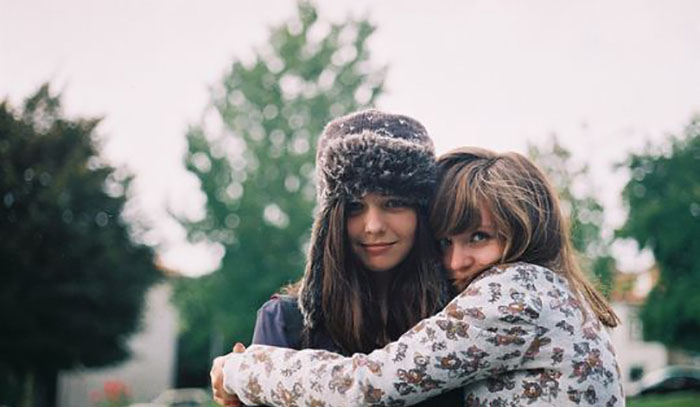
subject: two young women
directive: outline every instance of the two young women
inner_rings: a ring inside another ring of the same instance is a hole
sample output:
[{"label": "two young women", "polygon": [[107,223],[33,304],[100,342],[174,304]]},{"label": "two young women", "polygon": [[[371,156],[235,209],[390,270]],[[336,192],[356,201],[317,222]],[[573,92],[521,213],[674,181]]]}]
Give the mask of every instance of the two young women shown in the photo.
[{"label": "two young women", "polygon": [[[618,323],[613,312],[577,268],[556,195],[542,173],[528,159],[513,153],[500,155],[481,149],[458,149],[439,159],[439,184],[430,214],[433,231],[440,239],[443,263],[461,293],[435,316],[425,318],[441,305],[446,291],[437,266],[409,270],[419,262],[431,266],[431,257],[415,257],[424,248],[429,255],[433,245],[421,237],[421,209],[430,190],[394,188],[433,178],[414,170],[415,155],[406,155],[405,151],[417,152],[415,137],[402,137],[383,124],[372,130],[344,123],[354,117],[340,119],[338,137],[327,138],[332,123],[322,137],[318,155],[321,213],[315,226],[310,261],[301,289],[300,304],[305,316],[307,339],[313,343],[319,332],[335,332],[330,327],[360,303],[360,316],[376,320],[375,331],[356,331],[356,338],[368,338],[378,350],[354,349],[352,358],[320,350],[299,351],[255,345],[242,354],[234,353],[217,360],[211,375],[217,379],[223,363],[225,392],[236,395],[247,404],[340,406],[345,405],[410,405],[462,386],[467,405],[509,406],[528,405],[623,405],[624,401],[613,351],[603,325],[614,326]],[[373,142],[386,138],[389,144],[409,142],[415,145],[363,161],[358,158],[377,149]],[[410,236],[392,229],[413,224],[417,227],[405,253],[400,251],[399,236]],[[387,183],[366,188],[355,176],[377,165],[370,180],[386,179]],[[332,309],[335,299],[323,295],[336,285],[336,292],[360,298],[356,303],[342,302]],[[363,154],[328,154],[334,145],[364,145]],[[401,219],[390,231],[391,222],[377,222],[379,209]],[[400,290],[402,280],[414,278],[421,291]],[[396,339],[408,326],[396,324],[396,319],[412,324],[417,316],[425,319]],[[390,165],[399,179],[390,179],[383,165]],[[325,275],[326,268],[339,268],[337,274]],[[364,112],[356,117],[381,115],[377,112]],[[356,318],[342,321],[358,328]],[[407,314],[395,315],[402,304]],[[308,291],[316,282],[321,288]],[[314,270],[314,261],[324,266]]]}]

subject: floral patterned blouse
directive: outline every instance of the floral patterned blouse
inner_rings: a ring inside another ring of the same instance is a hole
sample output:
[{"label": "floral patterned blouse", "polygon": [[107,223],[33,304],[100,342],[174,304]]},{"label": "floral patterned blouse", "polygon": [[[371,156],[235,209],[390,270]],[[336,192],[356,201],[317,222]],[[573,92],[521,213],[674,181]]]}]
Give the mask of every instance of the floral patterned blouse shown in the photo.
[{"label": "floral patterned blouse", "polygon": [[408,406],[456,387],[465,386],[465,406],[503,407],[528,406],[625,406],[619,370],[608,334],[588,306],[579,302],[563,278],[546,268],[526,263],[491,268],[476,279],[441,312],[421,322],[394,342],[369,354],[357,354],[347,357],[320,350],[294,350],[258,345],[251,346],[245,353],[229,355],[224,366],[224,388],[230,393],[236,393],[246,405],[330,407],[335,406]]}]

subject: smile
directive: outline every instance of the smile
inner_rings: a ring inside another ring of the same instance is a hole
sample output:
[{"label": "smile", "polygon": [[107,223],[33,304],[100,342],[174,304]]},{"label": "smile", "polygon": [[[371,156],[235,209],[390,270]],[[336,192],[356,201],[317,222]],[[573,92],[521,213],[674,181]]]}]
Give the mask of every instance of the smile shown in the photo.
[{"label": "smile", "polygon": [[362,248],[370,255],[380,255],[391,249],[395,242],[390,243],[379,243],[365,244],[361,244]]}]

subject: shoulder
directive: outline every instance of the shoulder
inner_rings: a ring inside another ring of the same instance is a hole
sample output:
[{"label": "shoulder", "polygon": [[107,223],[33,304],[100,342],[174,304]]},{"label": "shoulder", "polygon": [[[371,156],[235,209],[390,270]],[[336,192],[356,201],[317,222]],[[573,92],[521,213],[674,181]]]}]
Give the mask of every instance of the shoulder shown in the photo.
[{"label": "shoulder", "polygon": [[515,263],[496,266],[486,271],[471,283],[461,295],[472,295],[477,296],[477,301],[487,305],[484,307],[501,319],[506,315],[515,315],[508,317],[526,320],[542,326],[559,325],[564,324],[561,320],[566,320],[566,326],[572,325],[582,325],[591,315],[593,320],[597,320],[590,310],[588,305],[572,290],[566,278],[550,269],[542,266],[526,263]]},{"label": "shoulder", "polygon": [[258,319],[262,319],[279,320],[283,321],[295,318],[297,314],[301,315],[298,305],[297,297],[287,295],[275,294],[258,309]]},{"label": "shoulder", "polygon": [[280,299],[274,296],[267,301],[258,309],[257,314],[256,324],[254,337],[259,336],[262,330],[268,331],[273,330],[282,330],[285,324],[284,314],[282,309],[282,305]]},{"label": "shoulder", "polygon": [[485,271],[473,281],[457,298],[457,302],[453,306],[461,306],[476,308],[486,317],[507,322],[541,323],[542,315],[548,313],[543,301],[554,293],[563,297],[570,297],[568,287],[564,279],[548,268],[528,263],[512,263],[493,267]]},{"label": "shoulder", "polygon": [[275,346],[296,348],[299,344],[300,333],[303,327],[302,323],[303,319],[297,305],[296,298],[282,295],[275,295],[259,308],[252,341],[255,344],[262,344]]},{"label": "shoulder", "polygon": [[279,311],[285,306],[292,304],[296,305],[297,301],[296,298],[288,295],[275,294],[270,297],[270,299],[263,304],[259,309],[259,312],[272,312]]},{"label": "shoulder", "polygon": [[484,271],[471,282],[465,291],[469,291],[469,289],[480,289],[487,288],[498,289],[499,287],[519,290],[523,292],[530,292],[535,293],[539,291],[544,287],[552,285],[566,285],[565,280],[549,268],[533,264],[520,262],[497,265],[490,268]]},{"label": "shoulder", "polygon": [[495,266],[485,271],[474,280],[465,291],[474,290],[487,290],[492,292],[517,291],[523,295],[532,295],[539,297],[553,291],[568,295],[571,291],[568,283],[564,277],[548,268],[539,265],[519,262]]},{"label": "shoulder", "polygon": [[534,291],[538,288],[533,284],[537,283],[552,284],[562,284],[566,285],[564,278],[553,271],[549,268],[534,264],[521,262],[512,263],[497,265],[485,271],[474,280],[471,284],[487,284],[495,282],[504,283],[510,286],[517,286],[529,291]]}]

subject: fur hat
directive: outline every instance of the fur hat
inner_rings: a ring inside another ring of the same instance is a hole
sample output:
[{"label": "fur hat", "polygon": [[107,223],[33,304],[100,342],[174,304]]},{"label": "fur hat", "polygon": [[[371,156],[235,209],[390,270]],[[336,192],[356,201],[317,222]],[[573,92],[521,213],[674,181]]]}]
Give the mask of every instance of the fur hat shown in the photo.
[{"label": "fur hat", "polygon": [[299,304],[307,329],[313,329],[322,321],[321,288],[323,268],[324,244],[328,234],[330,210],[335,202],[355,198],[361,198],[365,193],[375,192],[401,197],[425,211],[436,181],[436,164],[433,144],[425,129],[418,121],[406,116],[386,113],[375,110],[367,110],[348,115],[331,121],[325,128],[319,139],[316,158],[317,194],[319,209],[313,226],[306,270],[301,285]]}]

